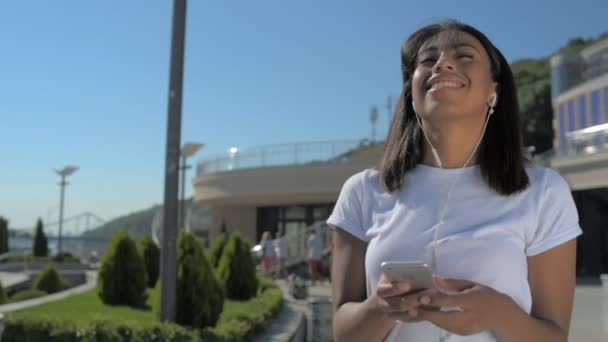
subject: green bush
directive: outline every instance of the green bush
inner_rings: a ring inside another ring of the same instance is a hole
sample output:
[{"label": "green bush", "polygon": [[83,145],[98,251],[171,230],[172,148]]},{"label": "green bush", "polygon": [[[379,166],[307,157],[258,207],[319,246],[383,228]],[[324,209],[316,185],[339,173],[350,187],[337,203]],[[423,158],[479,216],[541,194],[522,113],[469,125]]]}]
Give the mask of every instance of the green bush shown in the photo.
[{"label": "green bush", "polygon": [[4,304],[7,303],[7,295],[5,290],[1,283],[0,284],[0,304]]},{"label": "green bush", "polygon": [[41,219],[38,219],[36,227],[36,231],[34,239],[33,250],[34,256],[39,257],[44,257],[48,256],[48,241],[43,229],[43,224]]},{"label": "green bush", "polygon": [[131,239],[126,231],[122,230],[114,234],[109,246],[102,259],[97,282],[98,295],[105,304],[114,305],[127,305],[137,307],[144,307],[147,298],[146,289],[147,289],[145,269],[144,263],[136,248],[135,242]]},{"label": "green bush", "polygon": [[68,284],[58,273],[53,265],[49,263],[45,266],[44,270],[40,273],[36,279],[33,284],[32,289],[37,290],[43,291],[49,294],[55,293],[63,290],[69,288]]},{"label": "green bush", "polygon": [[224,249],[228,241],[228,236],[224,233],[219,234],[213,241],[208,253],[209,261],[213,268],[217,270]]},{"label": "green bush", "polygon": [[258,285],[255,266],[250,250],[250,245],[242,238],[238,232],[233,232],[223,252],[217,272],[221,284],[226,292],[226,296],[231,299],[238,300],[246,300],[256,296]]},{"label": "green bush", "polygon": [[[222,313],[222,317],[215,327],[206,327],[202,329],[191,329],[172,324],[147,324],[143,327],[140,323],[107,321],[101,320],[83,324],[79,324],[46,318],[37,318],[29,316],[18,318],[12,317],[10,313],[6,315],[6,329],[3,336],[3,341],[32,342],[46,341],[55,342],[89,341],[138,342],[184,341],[227,342],[251,341],[256,333],[260,331],[280,310],[282,305],[282,293],[278,287],[268,280],[261,278],[258,296],[246,302],[241,302],[244,306],[239,305],[240,309]],[[154,291],[158,289],[158,284]]]},{"label": "green bush", "polygon": [[242,312],[235,312],[231,314],[223,314],[221,320],[216,327],[204,329],[201,334],[204,341],[252,341],[255,333],[260,331],[273,317],[277,315],[282,306],[283,298],[281,290],[274,284],[270,281],[264,278],[260,278],[261,290],[258,296],[247,302],[250,309]]},{"label": "green bush", "polygon": [[177,324],[199,328],[215,325],[220,317],[224,303],[224,295],[219,283],[215,276],[214,272],[205,255],[202,241],[191,232],[181,232],[178,239],[177,256],[177,289],[176,320]]},{"label": "green bush", "polygon": [[68,252],[62,251],[64,252],[59,253],[54,257],[53,258],[54,261],[59,262],[79,262],[81,261],[79,257],[74,255],[69,252]]},{"label": "green bush", "polygon": [[10,319],[6,320],[6,326],[2,340],[20,342],[123,342],[146,342],[185,341],[202,342],[200,336],[196,332],[178,326],[174,324],[156,324],[149,326],[142,326],[104,321],[98,321],[85,325],[78,325],[71,322],[35,319]]},{"label": "green bush", "polygon": [[160,269],[160,250],[159,248],[149,235],[145,235],[140,241],[138,246],[139,252],[143,259],[145,266],[147,278],[147,286],[150,288],[154,288],[156,284],[159,277]]},{"label": "green bush", "polygon": [[45,292],[37,289],[25,289],[27,290],[22,290],[17,292],[11,296],[9,302],[14,303],[12,302],[17,302],[35,298],[37,298],[48,295],[49,294]]},{"label": "green bush", "polygon": [[9,239],[9,235],[8,226],[9,221],[4,218],[0,216],[0,254],[8,252],[9,248],[9,244],[8,243]]}]

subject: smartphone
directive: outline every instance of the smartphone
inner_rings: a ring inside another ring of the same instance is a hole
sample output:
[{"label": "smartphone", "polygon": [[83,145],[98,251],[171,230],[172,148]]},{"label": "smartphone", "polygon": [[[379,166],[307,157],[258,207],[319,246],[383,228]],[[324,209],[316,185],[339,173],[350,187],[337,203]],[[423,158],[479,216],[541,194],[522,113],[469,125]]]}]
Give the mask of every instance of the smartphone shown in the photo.
[{"label": "smartphone", "polygon": [[414,261],[414,262],[387,261],[381,263],[381,267],[384,274],[390,279],[394,281],[406,281],[410,283],[413,291],[420,290],[429,289],[434,287],[434,283],[431,270],[426,263]]}]

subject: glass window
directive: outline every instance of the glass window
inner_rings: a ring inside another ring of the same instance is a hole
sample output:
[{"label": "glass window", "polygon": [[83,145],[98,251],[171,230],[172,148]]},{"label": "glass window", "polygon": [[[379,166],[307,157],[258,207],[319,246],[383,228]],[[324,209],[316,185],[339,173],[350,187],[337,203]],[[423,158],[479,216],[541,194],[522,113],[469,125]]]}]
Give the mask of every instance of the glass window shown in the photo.
[{"label": "glass window", "polygon": [[285,208],[283,219],[291,219],[291,220],[295,219],[299,219],[303,220],[306,219],[306,211],[305,207],[301,206],[290,206]]},{"label": "glass window", "polygon": [[588,127],[587,122],[586,99],[586,95],[582,95],[578,97],[578,112],[579,124],[578,128],[580,129]]},{"label": "glass window", "polygon": [[605,88],[604,89],[604,119],[601,121],[604,122],[608,122],[608,87],[607,87]]},{"label": "glass window", "polygon": [[568,127],[568,131],[571,131],[576,130],[575,115],[575,113],[574,100],[569,100],[567,104],[568,116],[568,123],[569,123]]},{"label": "glass window", "polygon": [[600,91],[598,90],[591,93],[591,109],[592,121],[592,125],[596,125],[600,124],[601,121],[600,116]]},{"label": "glass window", "polygon": [[558,126],[559,132],[559,142],[560,146],[563,146],[564,142],[566,129],[565,128],[565,106],[563,103],[559,105],[558,114],[559,115],[558,120],[559,128]]}]

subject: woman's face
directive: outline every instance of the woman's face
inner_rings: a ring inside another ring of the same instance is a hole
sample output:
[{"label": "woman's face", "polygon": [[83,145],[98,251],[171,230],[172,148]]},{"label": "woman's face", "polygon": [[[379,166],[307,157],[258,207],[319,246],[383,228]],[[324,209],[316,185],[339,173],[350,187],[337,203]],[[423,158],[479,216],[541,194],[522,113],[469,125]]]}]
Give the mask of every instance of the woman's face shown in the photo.
[{"label": "woman's face", "polygon": [[[438,119],[442,120],[469,117],[483,117],[487,112],[496,88],[496,83],[492,79],[490,69],[490,61],[487,53],[482,44],[473,36],[467,33],[459,32],[441,32],[439,37],[422,46],[418,54],[412,81],[412,93],[415,109],[422,116],[432,121]],[[447,41],[447,44],[438,44],[432,41]]]}]

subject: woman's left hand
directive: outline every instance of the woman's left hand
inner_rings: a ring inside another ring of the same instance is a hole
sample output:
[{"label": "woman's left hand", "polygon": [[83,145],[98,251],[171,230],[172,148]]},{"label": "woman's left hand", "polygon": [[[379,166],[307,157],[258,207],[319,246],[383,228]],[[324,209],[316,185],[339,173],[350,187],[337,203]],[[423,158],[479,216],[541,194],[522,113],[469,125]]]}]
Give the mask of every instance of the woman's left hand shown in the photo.
[{"label": "woman's left hand", "polygon": [[[448,291],[444,293],[439,292],[430,294],[427,299],[420,299],[427,307],[420,307],[418,319],[429,321],[449,332],[460,335],[471,335],[486,330],[496,330],[502,319],[502,314],[509,305],[515,305],[511,298],[489,287],[466,280],[446,279],[435,277],[436,286]],[[438,309],[442,307],[455,307],[460,310],[445,312]]]}]

